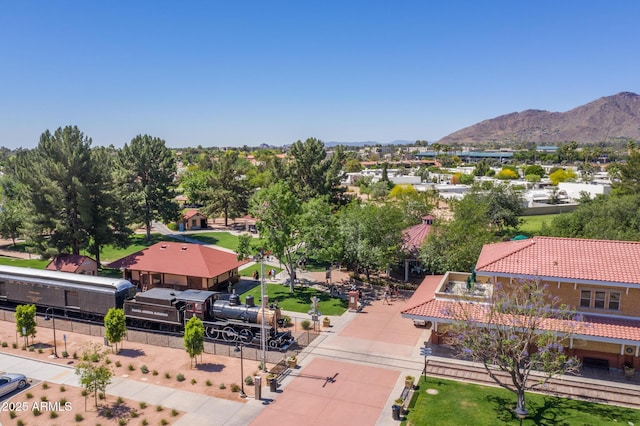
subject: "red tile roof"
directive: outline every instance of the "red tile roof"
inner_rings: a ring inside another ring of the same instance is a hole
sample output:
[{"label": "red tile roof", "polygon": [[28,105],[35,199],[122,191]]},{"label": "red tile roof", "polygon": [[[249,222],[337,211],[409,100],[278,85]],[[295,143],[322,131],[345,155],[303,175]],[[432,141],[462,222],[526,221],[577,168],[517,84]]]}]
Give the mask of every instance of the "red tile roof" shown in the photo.
[{"label": "red tile roof", "polygon": [[87,261],[92,261],[95,265],[96,261],[89,257],[81,255],[66,254],[55,257],[50,262],[46,267],[47,270],[54,270],[73,273],[77,271],[79,267],[83,265]]},{"label": "red tile roof", "polygon": [[203,214],[196,209],[190,209],[186,211],[183,216],[183,219],[187,220],[197,215],[199,215],[205,217],[207,216]]},{"label": "red tile roof", "polygon": [[[640,319],[631,319],[611,318],[603,316],[591,316],[585,315],[576,330],[574,338],[591,337],[596,337],[621,341],[637,344],[640,342]],[[426,302],[406,309],[401,312],[403,317],[423,319],[425,320],[443,322],[452,322],[452,318],[448,312],[458,306],[457,301],[432,299]],[[567,320],[549,320],[542,324],[543,329],[553,330],[562,329],[566,329],[568,324]],[[479,304],[475,305],[477,318],[483,317],[484,306]]]},{"label": "red tile roof", "polygon": [[194,244],[174,242],[160,242],[148,248],[113,262],[107,266],[112,268],[154,272],[196,277],[213,278],[235,269],[247,261],[237,261],[236,254],[226,252],[198,244]]},{"label": "red tile roof", "polygon": [[640,242],[634,242],[546,237],[535,237],[527,240],[511,241],[485,245],[476,264],[476,272],[488,274],[550,277],[561,279],[640,284]]},{"label": "red tile roof", "polygon": [[424,217],[423,218],[423,222],[408,228],[403,231],[403,249],[409,252],[418,251],[427,237],[431,229],[431,224],[433,220],[433,216],[429,215]]}]

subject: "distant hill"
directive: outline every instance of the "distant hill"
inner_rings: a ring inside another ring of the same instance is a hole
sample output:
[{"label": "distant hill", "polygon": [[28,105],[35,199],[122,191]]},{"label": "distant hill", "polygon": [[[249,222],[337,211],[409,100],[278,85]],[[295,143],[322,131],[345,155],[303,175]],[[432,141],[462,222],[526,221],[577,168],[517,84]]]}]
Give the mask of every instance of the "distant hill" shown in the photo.
[{"label": "distant hill", "polygon": [[541,110],[529,110],[511,113],[483,121],[455,132],[437,141],[442,144],[458,143],[467,144],[480,144],[488,142],[523,142],[560,143],[574,140],[580,143],[593,143],[625,139],[640,140],[640,96],[630,92],[622,92],[615,95],[601,98],[566,112],[552,112]]},{"label": "distant hill", "polygon": [[415,141],[399,140],[395,140],[390,142],[364,141],[348,142],[335,142],[337,141],[324,142],[325,147],[332,147],[340,145],[346,146],[357,147],[367,146],[384,145],[410,145],[415,143]]}]

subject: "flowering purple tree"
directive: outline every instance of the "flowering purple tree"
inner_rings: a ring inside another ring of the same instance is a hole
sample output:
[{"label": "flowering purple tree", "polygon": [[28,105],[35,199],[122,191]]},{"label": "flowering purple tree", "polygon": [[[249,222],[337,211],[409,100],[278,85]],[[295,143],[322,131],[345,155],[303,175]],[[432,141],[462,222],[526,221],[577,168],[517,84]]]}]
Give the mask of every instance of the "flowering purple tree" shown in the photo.
[{"label": "flowering purple tree", "polygon": [[[544,385],[552,376],[577,371],[580,364],[577,358],[569,356],[564,350],[564,346],[581,325],[581,319],[567,306],[558,304],[558,299],[548,294],[546,285],[541,284],[539,280],[518,280],[505,285],[495,284],[488,304],[462,297],[446,311],[454,321],[448,327],[449,339],[447,344],[453,348],[459,357],[482,363],[490,377],[500,386],[514,392],[517,397],[516,414],[526,415],[525,402],[525,391]],[[531,376],[534,371],[539,374]]]}]

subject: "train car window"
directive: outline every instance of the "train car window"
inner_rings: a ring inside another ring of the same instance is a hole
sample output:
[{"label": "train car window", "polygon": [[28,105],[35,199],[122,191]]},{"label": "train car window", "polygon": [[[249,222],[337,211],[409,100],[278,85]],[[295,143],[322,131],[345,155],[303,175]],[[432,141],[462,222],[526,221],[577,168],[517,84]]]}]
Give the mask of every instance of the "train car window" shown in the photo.
[{"label": "train car window", "polygon": [[193,312],[194,310],[193,303],[187,303],[186,306],[186,310],[190,312]]},{"label": "train car window", "polygon": [[78,291],[70,290],[65,290],[65,305],[71,307],[78,307],[80,306],[79,299],[79,293]]},{"label": "train car window", "polygon": [[200,303],[196,303],[195,306],[195,311],[197,312],[201,312],[201,305]]}]

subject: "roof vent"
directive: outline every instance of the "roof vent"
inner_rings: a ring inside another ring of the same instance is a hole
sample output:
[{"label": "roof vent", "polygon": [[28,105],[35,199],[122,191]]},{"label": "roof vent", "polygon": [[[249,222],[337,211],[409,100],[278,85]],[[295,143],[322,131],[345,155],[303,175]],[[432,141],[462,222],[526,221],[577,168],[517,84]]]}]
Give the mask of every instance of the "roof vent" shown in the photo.
[{"label": "roof vent", "polygon": [[163,250],[167,248],[167,245],[162,245],[160,248]]},{"label": "roof vent", "polygon": [[187,249],[187,247],[186,246],[182,246],[181,249],[182,251],[186,251]]}]

